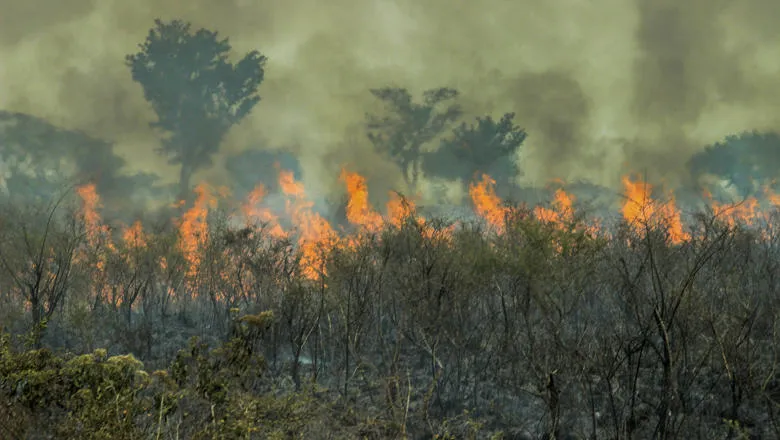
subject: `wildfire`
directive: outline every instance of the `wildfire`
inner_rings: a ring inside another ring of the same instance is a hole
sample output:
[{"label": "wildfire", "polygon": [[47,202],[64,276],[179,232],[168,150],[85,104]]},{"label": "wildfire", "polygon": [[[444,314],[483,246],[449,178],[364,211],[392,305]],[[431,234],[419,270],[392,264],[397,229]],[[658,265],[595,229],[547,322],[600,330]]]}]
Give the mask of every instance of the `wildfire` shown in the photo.
[{"label": "wildfire", "polygon": [[[346,218],[356,229],[351,233],[337,230],[315,210],[303,183],[296,180],[292,172],[279,169],[279,190],[284,197],[284,224],[280,219],[280,214],[264,204],[267,194],[264,185],[257,185],[239,210],[246,226],[265,224],[263,232],[273,239],[290,239],[296,246],[300,255],[299,268],[304,277],[315,280],[327,275],[325,265],[328,252],[336,247],[351,247],[358,243],[360,234],[380,232],[385,226],[400,228],[407,219],[413,218],[429,238],[451,236],[455,226],[437,233],[427,225],[425,219],[414,214],[415,203],[392,191],[383,214],[374,209],[369,202],[369,191],[365,177],[343,168],[339,176],[347,193]],[[622,180],[625,198],[620,208],[623,218],[639,235],[649,227],[667,230],[669,243],[678,244],[690,239],[672,195],[667,193],[663,202],[652,198],[652,185],[625,176]],[[228,193],[222,189],[216,197],[205,184],[195,187],[196,197],[192,207],[185,211],[178,220],[178,248],[184,260],[184,276],[188,288],[196,292],[209,236],[209,212],[217,207],[217,196],[226,197]],[[97,294],[106,296],[108,286],[105,277],[106,256],[117,251],[99,213],[101,202],[94,185],[86,185],[76,190],[82,201],[81,214],[87,230],[88,247],[93,250],[95,286],[104,286]],[[577,230],[595,234],[601,229],[596,222],[586,223],[575,218],[574,196],[563,189],[556,189],[549,207],[538,206],[533,209],[533,218],[562,231]],[[469,193],[475,213],[501,235],[504,231],[510,210],[495,193],[495,180],[484,174],[469,184]],[[741,222],[749,223],[760,215],[760,205],[755,198],[732,206],[711,202],[713,211],[730,223]],[[122,231],[121,239],[127,249],[142,249],[146,247],[150,239],[144,232],[143,224],[139,220]],[[208,258],[223,258],[229,264],[240,264],[241,257],[229,253]],[[773,206],[780,206],[780,197],[768,191],[766,197]],[[169,261],[162,257],[159,263],[164,272],[168,267]],[[240,290],[251,280],[246,279],[233,287]],[[557,249],[563,249],[562,243],[554,243]],[[227,274],[219,273],[218,278],[226,278]]]},{"label": "wildfire", "polygon": [[143,230],[143,224],[139,221],[135,221],[133,225],[125,229],[123,233],[123,241],[130,247],[138,249],[145,248],[147,245],[147,240]]},{"label": "wildfire", "polygon": [[502,201],[495,193],[495,180],[483,173],[480,181],[475,183],[471,183],[469,187],[469,193],[476,212],[480,216],[483,218],[500,233],[503,232],[506,215],[508,210],[502,205]]},{"label": "wildfire", "polygon": [[384,220],[381,215],[373,210],[370,205],[368,199],[368,191],[365,178],[357,173],[353,173],[343,169],[340,176],[341,180],[346,186],[349,199],[348,200],[346,214],[347,220],[351,223],[362,227],[371,232],[378,232],[384,226]]},{"label": "wildfire", "polygon": [[402,225],[403,221],[411,216],[415,208],[415,205],[413,201],[404,198],[395,192],[390,192],[390,198],[386,205],[386,209],[388,213],[388,222],[395,227],[398,228]]},{"label": "wildfire", "polygon": [[76,188],[76,191],[82,202],[81,214],[86,228],[88,244],[93,247],[97,247],[103,244],[113,251],[113,244],[110,239],[108,226],[103,224],[101,216],[98,211],[102,208],[100,197],[97,193],[95,185],[91,183]]},{"label": "wildfire", "polygon": [[307,198],[303,183],[295,180],[292,171],[281,170],[279,174],[279,182],[282,192],[290,198],[286,201],[286,212],[295,226],[298,237],[297,242],[301,251],[301,265],[304,276],[310,279],[315,279],[325,274],[324,261],[324,251],[338,245],[338,236],[329,223],[317,213],[312,210],[314,203]]},{"label": "wildfire", "polygon": [[186,273],[188,282],[191,288],[195,289],[197,276],[201,261],[203,248],[208,239],[208,220],[209,209],[214,209],[218,201],[212,195],[207,186],[203,185],[199,185],[195,188],[196,198],[193,206],[184,212],[179,225],[180,239],[179,245],[187,265]]},{"label": "wildfire", "polygon": [[547,208],[539,206],[534,209],[534,213],[537,218],[543,221],[555,224],[561,227],[568,223],[572,222],[574,214],[573,206],[574,196],[567,193],[562,189],[558,189],[554,194],[553,200],[551,204],[551,208]]},{"label": "wildfire", "polygon": [[91,295],[104,301],[109,299],[111,292],[106,273],[106,267],[109,255],[116,250],[110,236],[108,226],[104,224],[98,211],[103,207],[94,184],[90,183],[76,188],[76,192],[81,200],[81,213],[86,230],[86,247],[77,256],[76,260],[85,262],[91,269]]},{"label": "wildfire", "polygon": [[270,209],[262,206],[262,202],[266,195],[265,185],[259,184],[249,194],[246,202],[242,207],[242,211],[246,220],[246,226],[254,226],[259,222],[268,226],[267,232],[274,238],[282,238],[286,237],[286,233],[279,223],[278,218]]},{"label": "wildfire", "polygon": [[652,186],[646,182],[638,181],[633,181],[628,177],[622,177],[625,198],[622,208],[622,213],[625,220],[640,234],[648,227],[662,227],[666,229],[669,235],[669,239],[672,244],[679,244],[690,239],[690,235],[684,230],[680,212],[676,207],[675,200],[672,194],[668,194],[666,203],[651,199]]}]

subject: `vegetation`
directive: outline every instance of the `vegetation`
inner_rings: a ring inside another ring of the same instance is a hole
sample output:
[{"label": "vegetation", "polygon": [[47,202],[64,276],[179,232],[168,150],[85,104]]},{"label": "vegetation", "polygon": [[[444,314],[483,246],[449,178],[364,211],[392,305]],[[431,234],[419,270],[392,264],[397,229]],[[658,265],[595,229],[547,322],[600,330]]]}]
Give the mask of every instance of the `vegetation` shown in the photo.
[{"label": "vegetation", "polygon": [[[676,244],[668,229],[658,222],[620,223],[607,234],[586,227],[575,215],[555,221],[519,207],[507,209],[501,233],[479,223],[452,224],[418,218],[413,211],[399,223],[360,233],[323,251],[321,276],[311,277],[303,269],[302,249],[287,239],[273,238],[263,226],[234,228],[214,210],[196,264],[190,268],[179,230],[164,229],[129,239],[108,249],[86,239],[72,260],[67,286],[59,297],[41,296],[46,315],[36,314],[26,284],[5,284],[2,309],[7,326],[0,350],[0,383],[4,438],[34,438],[45,433],[60,438],[467,438],[737,438],[741,435],[774,436],[778,431],[776,275],[780,263],[775,216],[762,228],[700,215],[689,231],[690,239]],[[105,265],[97,277],[93,263],[104,255],[127,263]],[[59,220],[89,224],[82,213]],[[43,279],[57,275],[46,268]]]},{"label": "vegetation", "polygon": [[779,163],[777,158],[780,151],[780,137],[777,133],[769,132],[764,133],[753,131],[728,136],[721,142],[710,145],[690,159],[688,166],[693,176],[697,177],[707,173],[722,179],[735,189],[741,197],[749,197],[760,191],[766,184],[775,185]]},{"label": "vegetation", "polygon": [[[459,125],[458,91],[445,87],[425,91],[418,103],[405,88],[370,90],[388,108],[385,115],[367,115],[366,128],[373,147],[395,161],[412,190],[422,174],[467,181],[476,217],[469,219],[423,218],[408,199],[396,194],[384,216],[370,208],[365,178],[344,169],[341,176],[348,193],[343,225],[332,225],[317,213],[293,171],[274,166],[279,196],[284,198],[285,218],[260,208],[263,191],[252,191],[246,207],[223,206],[202,184],[178,218],[122,225],[102,220],[100,195],[93,183],[79,186],[49,203],[0,203],[0,439],[249,439],[272,438],[339,439],[501,439],[780,438],[779,324],[780,220],[776,207],[762,212],[715,204],[700,214],[684,216],[672,204],[652,200],[650,187],[627,180],[622,220],[591,221],[562,188],[549,206],[528,207],[505,204],[493,193],[492,167],[516,154],[527,136],[509,112],[497,121],[488,116]],[[258,102],[266,58],[254,51],[235,64],[228,62],[229,42],[208,29],[191,32],[189,23],[157,21],[139,51],[125,60],[159,118],[155,124],[164,134],[161,152],[181,167],[180,196],[191,199],[191,174],[210,163],[228,129],[241,121]],[[736,175],[725,167],[741,137],[708,149],[691,167],[748,186],[743,177],[776,140],[768,136]],[[237,154],[227,165],[238,173],[250,162],[288,156]],[[439,151],[426,151],[438,139]]]},{"label": "vegetation", "polygon": [[414,102],[408,90],[401,88],[388,87],[379,89],[372,89],[371,93],[388,106],[388,114],[381,116],[367,114],[368,138],[378,151],[388,156],[401,168],[405,182],[414,189],[419,179],[423,147],[444,132],[462,113],[460,106],[451,102],[459,95],[457,90],[445,87],[425,91],[421,103]]},{"label": "vegetation", "polygon": [[512,158],[518,151],[527,136],[526,132],[513,122],[515,114],[507,113],[500,120],[496,121],[489,115],[484,118],[478,117],[475,124],[468,125],[464,122],[454,129],[451,136],[442,140],[440,146],[435,152],[425,155],[423,167],[427,175],[442,177],[453,180],[465,178],[470,179],[484,173],[497,177],[493,171],[499,163],[510,163],[509,170],[502,177],[502,183],[508,183],[510,176],[516,176],[519,172],[513,165]]},{"label": "vegetation", "polygon": [[189,197],[191,189],[190,182],[193,172],[211,163],[211,157],[218,149],[223,138],[231,127],[244,119],[260,100],[257,90],[264,78],[265,57],[256,51],[250,52],[234,66],[227,58],[231,49],[228,39],[219,39],[217,32],[201,29],[193,33],[190,24],[176,20],[167,23],[156,20],[139,52],[127,57],[127,64],[131,69],[133,80],[141,84],[146,99],[152,106],[158,118],[152,125],[167,134],[160,150],[172,163],[181,165],[180,182],[180,197]]}]

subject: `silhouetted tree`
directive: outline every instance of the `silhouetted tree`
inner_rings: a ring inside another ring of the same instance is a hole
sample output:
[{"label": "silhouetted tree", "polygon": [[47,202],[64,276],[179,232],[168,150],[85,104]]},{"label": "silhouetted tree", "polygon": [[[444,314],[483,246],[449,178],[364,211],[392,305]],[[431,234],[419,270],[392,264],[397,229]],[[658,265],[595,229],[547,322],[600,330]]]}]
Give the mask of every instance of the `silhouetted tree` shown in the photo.
[{"label": "silhouetted tree", "polygon": [[780,167],[780,136],[776,133],[771,132],[767,133],[753,131],[728,136],[722,141],[706,147],[703,151],[696,154],[688,161],[688,167],[692,175],[697,178],[703,174],[711,174],[729,182],[743,197],[752,195],[757,189],[756,185],[777,178]]},{"label": "silhouetted tree", "polygon": [[229,129],[243,119],[260,100],[257,90],[264,78],[264,65],[267,58],[256,51],[249,52],[236,64],[229,63],[227,56],[231,49],[228,39],[219,39],[217,32],[201,29],[193,33],[190,24],[177,20],[166,23],[155,19],[155,27],[151,29],[139,52],[126,57],[126,63],[131,70],[133,79],[143,87],[146,100],[150,102],[159,120],[151,125],[168,134],[158,151],[168,157],[170,163],[181,165],[179,184],[182,198],[189,194],[191,176],[195,171],[210,164],[212,155],[218,150],[221,141]]},{"label": "silhouetted tree", "polygon": [[[0,157],[0,192],[19,199],[21,203],[47,203],[53,194],[75,179],[82,179],[90,168],[93,173],[98,165],[113,166],[102,161],[113,154],[110,144],[77,131],[66,130],[53,125],[45,120],[26,114],[0,111]],[[106,174],[114,169],[104,170]]]},{"label": "silhouetted tree", "polygon": [[442,133],[445,128],[460,116],[461,112],[460,106],[450,102],[459,95],[456,89],[446,88],[431,89],[424,92],[422,103],[413,102],[411,94],[405,88],[387,88],[371,89],[371,93],[386,104],[390,114],[382,117],[367,114],[368,137],[377,150],[390,156],[401,168],[406,183],[413,187],[417,184],[420,169],[421,148]]},{"label": "silhouetted tree", "polygon": [[[439,149],[435,152],[424,155],[423,168],[427,174],[450,179],[472,179],[476,173],[490,173],[495,165],[503,159],[511,162],[511,156],[515,154],[527,137],[526,131],[513,123],[515,113],[507,113],[499,120],[495,120],[490,116],[483,118],[478,116],[475,124],[470,124],[463,123],[454,129],[451,136],[442,140]],[[513,167],[501,171],[511,174]],[[499,176],[503,178],[511,176]]]}]

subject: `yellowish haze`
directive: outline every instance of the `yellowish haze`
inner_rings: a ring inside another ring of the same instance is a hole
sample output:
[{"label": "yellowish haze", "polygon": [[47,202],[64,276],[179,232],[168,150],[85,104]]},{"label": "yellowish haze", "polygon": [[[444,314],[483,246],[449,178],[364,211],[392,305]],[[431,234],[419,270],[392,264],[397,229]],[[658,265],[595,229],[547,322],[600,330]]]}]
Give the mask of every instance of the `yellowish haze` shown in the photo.
[{"label": "yellowish haze", "polygon": [[[0,0],[0,109],[30,113],[60,125],[115,141],[132,170],[156,171],[173,182],[179,175],[153,152],[158,137],[147,125],[154,117],[123,61],[144,39],[155,18],[187,20],[230,37],[238,57],[256,48],[269,57],[266,79],[260,90],[263,100],[246,122],[231,132],[222,150],[231,153],[248,148],[293,146],[310,178],[325,182],[337,179],[340,163],[351,160],[359,171],[387,181],[397,182],[400,174],[391,164],[377,159],[359,130],[366,111],[375,107],[368,89],[387,85],[404,86],[416,93],[431,87],[448,86],[459,88],[468,117],[516,111],[518,123],[530,132],[520,163],[527,182],[540,184],[551,178],[585,178],[604,185],[617,185],[619,176],[631,170],[647,172],[651,179],[679,180],[684,161],[704,145],[743,129],[780,129],[780,31],[775,18],[780,16],[780,3],[775,0],[555,0],[425,0],[135,0]],[[210,173],[219,176],[219,165]]]}]

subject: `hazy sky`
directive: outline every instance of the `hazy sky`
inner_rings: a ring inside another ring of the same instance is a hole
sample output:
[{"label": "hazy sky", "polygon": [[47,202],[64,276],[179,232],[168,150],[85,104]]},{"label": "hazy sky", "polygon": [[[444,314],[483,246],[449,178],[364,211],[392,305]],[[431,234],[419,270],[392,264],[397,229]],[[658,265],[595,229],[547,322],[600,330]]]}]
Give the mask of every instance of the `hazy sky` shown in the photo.
[{"label": "hazy sky", "polygon": [[[393,166],[376,161],[358,126],[373,104],[368,88],[395,84],[417,92],[430,87],[451,86],[458,88],[469,116],[517,111],[517,122],[529,131],[521,165],[529,180],[540,184],[550,178],[587,178],[599,184],[615,185],[620,175],[632,170],[647,172],[652,180],[676,181],[681,163],[704,145],[743,129],[780,129],[780,2],[773,0],[481,0],[274,0],[0,0],[0,108],[44,117],[56,124],[113,140],[135,170],[154,170],[174,180],[179,176],[153,153],[157,137],[147,125],[154,117],[123,61],[144,39],[155,18],[189,20],[197,27],[209,27],[230,38],[238,55],[257,48],[268,57],[266,80],[259,89],[263,99],[251,116],[231,133],[223,148],[234,152],[254,142],[279,146],[296,144],[311,179],[335,178],[342,160],[357,162],[355,169],[394,182],[400,175]],[[219,167],[210,173],[218,179]]]}]

